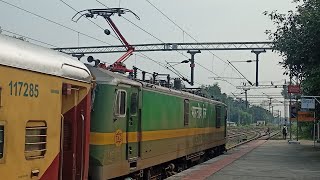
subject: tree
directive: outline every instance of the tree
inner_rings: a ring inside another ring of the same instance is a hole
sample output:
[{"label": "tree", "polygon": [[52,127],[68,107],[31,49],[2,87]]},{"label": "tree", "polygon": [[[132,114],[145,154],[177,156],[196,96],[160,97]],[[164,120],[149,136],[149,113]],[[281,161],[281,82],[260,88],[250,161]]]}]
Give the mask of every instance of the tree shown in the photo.
[{"label": "tree", "polygon": [[246,105],[244,101],[240,99],[233,99],[232,97],[228,97],[226,94],[221,92],[221,89],[218,84],[215,84],[207,86],[202,86],[203,92],[202,90],[202,94],[204,94],[208,97],[218,100],[226,104],[229,108],[230,117],[229,121],[236,122],[240,121],[240,123],[244,125],[254,123],[258,120],[263,120],[268,121],[273,119],[273,117],[270,112],[269,112],[261,107],[257,106],[251,106],[250,108],[246,108]]},{"label": "tree", "polygon": [[[286,74],[290,74],[290,76],[297,76],[301,82],[304,95],[320,95],[320,37],[320,0],[296,0],[293,2],[297,3],[296,11],[290,11],[286,14],[282,14],[275,11],[270,13],[266,12],[264,14],[269,16],[276,26],[276,31],[267,31],[268,36],[274,43],[274,49],[283,57],[283,61],[279,63],[286,69]],[[308,131],[313,128],[305,124],[300,123],[299,128],[302,129],[301,126],[306,125]],[[320,113],[318,106],[316,115]]]},{"label": "tree", "polygon": [[286,14],[282,14],[275,11],[269,13],[264,11],[264,14],[269,16],[276,26],[276,31],[273,32],[268,29],[267,33],[270,39],[274,41],[274,49],[283,57],[283,61],[279,63],[286,69],[286,74],[291,73],[292,76],[298,76],[302,82],[303,92],[307,94],[320,95],[320,87],[318,86],[320,74],[320,50],[320,0],[296,0],[293,2],[297,3],[296,11],[290,11]]}]

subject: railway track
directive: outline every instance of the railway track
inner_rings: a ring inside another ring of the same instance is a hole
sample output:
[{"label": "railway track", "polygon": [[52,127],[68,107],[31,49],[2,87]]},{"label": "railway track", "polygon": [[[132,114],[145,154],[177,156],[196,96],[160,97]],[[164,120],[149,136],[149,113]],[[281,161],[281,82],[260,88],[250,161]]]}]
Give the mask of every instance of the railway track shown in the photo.
[{"label": "railway track", "polygon": [[239,129],[231,128],[228,132],[228,141],[226,147],[227,150],[230,150],[241,145],[260,138],[264,137],[267,139],[268,139],[278,134],[280,132],[276,130],[271,130],[269,134],[266,132],[265,128],[256,127],[255,129]]}]

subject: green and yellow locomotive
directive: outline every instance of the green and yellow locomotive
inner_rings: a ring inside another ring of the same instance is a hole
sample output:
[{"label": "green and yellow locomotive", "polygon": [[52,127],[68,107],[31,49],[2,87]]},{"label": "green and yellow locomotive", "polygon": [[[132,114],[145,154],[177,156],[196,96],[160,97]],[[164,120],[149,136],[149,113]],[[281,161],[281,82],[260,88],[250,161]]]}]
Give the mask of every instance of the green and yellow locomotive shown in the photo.
[{"label": "green and yellow locomotive", "polygon": [[114,73],[104,68],[86,65],[63,54],[8,37],[0,36],[0,169],[0,179],[14,180],[18,179],[31,180],[35,179],[46,180],[101,180],[130,177],[134,179],[148,179],[165,177],[186,168],[194,162],[220,153],[225,150],[226,138],[226,107],[223,103],[180,90],[161,86],[137,80],[130,79],[121,74]]},{"label": "green and yellow locomotive", "polygon": [[87,66],[95,78],[95,84],[91,117],[90,148],[90,162],[89,177],[93,180],[103,180],[128,175],[133,178],[142,177],[149,179],[153,176],[161,176],[182,170],[191,162],[207,156],[211,154],[218,154],[224,151],[226,142],[226,107],[223,103],[215,101],[182,91],[167,88],[148,83],[131,80],[121,75],[109,71],[102,68]]}]

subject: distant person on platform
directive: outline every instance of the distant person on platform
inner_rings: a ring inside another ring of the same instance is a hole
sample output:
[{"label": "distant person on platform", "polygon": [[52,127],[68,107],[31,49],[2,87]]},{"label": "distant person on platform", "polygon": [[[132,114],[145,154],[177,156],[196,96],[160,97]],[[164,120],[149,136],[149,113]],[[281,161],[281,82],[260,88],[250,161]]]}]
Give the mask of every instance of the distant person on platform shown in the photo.
[{"label": "distant person on platform", "polygon": [[287,134],[287,129],[286,125],[284,125],[282,131],[283,135],[283,139],[286,140]]}]

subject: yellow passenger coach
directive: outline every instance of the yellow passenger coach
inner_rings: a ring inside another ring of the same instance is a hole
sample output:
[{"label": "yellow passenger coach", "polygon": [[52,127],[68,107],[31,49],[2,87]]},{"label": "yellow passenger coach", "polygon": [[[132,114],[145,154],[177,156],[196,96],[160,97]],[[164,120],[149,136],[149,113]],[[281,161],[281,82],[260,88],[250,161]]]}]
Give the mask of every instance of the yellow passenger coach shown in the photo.
[{"label": "yellow passenger coach", "polygon": [[55,180],[59,179],[78,180],[83,180],[87,179],[88,169],[88,161],[90,121],[90,101],[91,75],[89,70],[80,62],[66,55],[19,40],[0,35],[0,40],[0,180],[13,180],[17,179],[26,180],[40,179],[41,180]]}]

